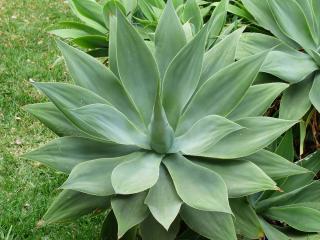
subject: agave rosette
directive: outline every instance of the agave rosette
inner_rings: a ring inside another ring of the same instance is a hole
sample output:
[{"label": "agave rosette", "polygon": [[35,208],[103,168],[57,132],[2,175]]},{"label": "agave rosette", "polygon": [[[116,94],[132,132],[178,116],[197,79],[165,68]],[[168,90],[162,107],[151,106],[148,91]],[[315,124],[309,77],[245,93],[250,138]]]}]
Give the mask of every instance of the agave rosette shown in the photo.
[{"label": "agave rosette", "polygon": [[252,14],[255,19],[257,25],[271,32],[275,37],[259,33],[248,33],[243,36],[242,42],[239,47],[238,58],[246,57],[252,54],[267,49],[274,48],[274,50],[268,57],[262,69],[262,71],[275,76],[291,84],[291,86],[285,91],[281,101],[280,114],[280,118],[291,119],[299,119],[303,117],[312,105],[320,112],[320,98],[318,93],[320,88],[320,77],[318,73],[320,62],[320,56],[319,52],[320,46],[320,25],[319,14],[320,4],[318,0],[268,0],[264,1],[254,0],[241,0],[246,9]]},{"label": "agave rosette", "polygon": [[274,83],[251,86],[264,62],[267,51],[235,62],[236,49],[243,29],[239,29],[224,38],[207,52],[206,47],[213,25],[213,18],[201,29],[194,38],[188,41],[172,2],[168,1],[155,34],[154,47],[150,48],[137,31],[120,12],[109,18],[114,30],[110,32],[110,45],[109,68],[91,56],[60,41],[58,44],[75,85],[63,83],[32,83],[51,100],[51,103],[27,105],[26,109],[61,137],[25,155],[24,158],[39,161],[70,175],[61,187],[62,191],[43,218],[42,224],[71,220],[88,213],[109,209],[103,228],[109,234],[113,233],[119,238],[134,231],[139,224],[142,239],[151,239],[155,232],[159,233],[159,239],[175,239],[179,231],[180,221],[184,221],[192,230],[210,239],[237,239],[228,198],[238,198],[266,190],[277,190],[275,179],[303,173],[307,170],[290,162],[275,154],[263,149],[297,122],[261,116],[288,84]]}]

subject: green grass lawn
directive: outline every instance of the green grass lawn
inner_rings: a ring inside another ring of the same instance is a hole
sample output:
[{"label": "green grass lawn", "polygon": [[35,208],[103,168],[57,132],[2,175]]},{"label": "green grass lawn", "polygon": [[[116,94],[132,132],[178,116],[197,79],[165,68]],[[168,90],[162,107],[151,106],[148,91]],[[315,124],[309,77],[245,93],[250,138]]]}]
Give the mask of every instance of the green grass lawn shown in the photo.
[{"label": "green grass lawn", "polygon": [[12,228],[15,239],[97,239],[101,222],[101,217],[85,218],[77,222],[51,226],[38,229],[36,225],[53,199],[59,192],[58,188],[66,176],[39,164],[20,159],[19,155],[54,138],[54,135],[36,120],[22,110],[22,106],[46,100],[29,83],[30,78],[36,81],[69,81],[63,64],[52,68],[52,64],[59,57],[53,38],[47,34],[46,28],[59,21],[71,18],[69,8],[63,0],[0,0],[0,239]]}]

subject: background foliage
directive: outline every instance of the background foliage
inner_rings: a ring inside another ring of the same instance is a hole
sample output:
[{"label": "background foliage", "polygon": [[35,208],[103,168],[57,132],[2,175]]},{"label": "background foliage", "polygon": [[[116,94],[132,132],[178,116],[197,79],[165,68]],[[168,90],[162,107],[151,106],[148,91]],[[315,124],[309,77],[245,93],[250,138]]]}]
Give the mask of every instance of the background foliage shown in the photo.
[{"label": "background foliage", "polygon": [[49,141],[55,136],[36,120],[22,110],[22,106],[35,102],[40,102],[45,99],[27,82],[31,79],[39,81],[69,81],[63,63],[52,69],[52,65],[59,56],[53,38],[48,35],[46,28],[50,25],[66,19],[73,19],[68,6],[63,0],[30,0],[14,1],[0,0],[0,130],[0,239],[7,234],[12,226],[11,232],[18,239],[95,239],[100,230],[101,217],[92,218],[88,217],[74,223],[67,224],[63,226],[51,226],[40,229],[35,228],[38,220],[42,217],[53,198],[58,192],[58,188],[66,177],[44,166],[19,159],[18,156],[42,143]]}]

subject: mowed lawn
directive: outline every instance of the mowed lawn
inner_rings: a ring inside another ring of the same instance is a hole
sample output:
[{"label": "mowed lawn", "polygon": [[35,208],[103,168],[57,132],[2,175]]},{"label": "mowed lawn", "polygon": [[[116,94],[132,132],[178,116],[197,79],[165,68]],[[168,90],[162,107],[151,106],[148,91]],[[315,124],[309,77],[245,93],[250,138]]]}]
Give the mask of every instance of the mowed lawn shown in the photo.
[{"label": "mowed lawn", "polygon": [[4,239],[11,227],[13,239],[30,239],[34,240],[41,239],[87,239],[97,239],[101,222],[101,216],[86,217],[77,222],[51,226],[38,229],[36,225],[53,199],[59,192],[58,188],[64,180],[66,176],[37,163],[18,158],[21,154],[47,142],[55,137],[53,134],[28,114],[23,111],[22,107],[27,104],[40,102],[47,100],[29,84],[29,80],[40,81],[70,81],[63,64],[53,67],[52,65],[59,56],[53,37],[47,33],[47,28],[51,26],[58,21],[72,19],[68,5],[62,0],[0,0],[0,239]]}]

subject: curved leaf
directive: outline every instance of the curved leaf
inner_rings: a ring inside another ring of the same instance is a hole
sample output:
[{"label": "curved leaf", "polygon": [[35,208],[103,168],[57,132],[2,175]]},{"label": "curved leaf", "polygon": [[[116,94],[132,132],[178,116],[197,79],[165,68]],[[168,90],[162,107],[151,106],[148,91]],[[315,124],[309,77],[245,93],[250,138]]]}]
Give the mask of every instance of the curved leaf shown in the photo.
[{"label": "curved leaf", "polygon": [[202,211],[183,205],[181,211],[181,217],[190,228],[205,237],[212,240],[235,240],[237,239],[232,218],[230,214],[218,212],[214,212]]},{"label": "curved leaf", "polygon": [[252,14],[259,24],[260,25],[264,28],[270,31],[276,36],[286,43],[293,47],[297,47],[298,44],[287,36],[285,33],[283,33],[273,16],[272,12],[270,8],[267,0],[263,1],[259,0],[241,0],[247,10]]},{"label": "curved leaf", "polygon": [[235,61],[235,57],[236,51],[240,37],[244,29],[242,28],[235,31],[223,39],[208,51],[205,53],[204,60],[201,77],[199,83],[199,87],[207,80],[216,73],[223,68],[229,65]]},{"label": "curved leaf", "polygon": [[150,240],[148,239],[157,240],[175,240],[180,228],[180,224],[178,223],[181,221],[175,221],[172,225],[169,230],[164,229],[163,226],[158,223],[152,216],[153,215],[149,215],[149,216],[146,220],[142,222],[140,226],[142,239],[145,240]]},{"label": "curved leaf", "polygon": [[175,9],[173,5],[172,0],[168,0],[166,6],[160,19],[156,31],[155,36],[155,40],[156,50],[155,55],[160,73],[161,77],[163,77],[167,68],[172,60],[186,43],[186,38],[180,20],[176,14]]},{"label": "curved leaf", "polygon": [[160,169],[160,173],[159,178],[156,184],[150,189],[145,201],[145,204],[147,204],[154,218],[167,230],[169,229],[174,220],[177,216],[179,212],[182,202],[177,193],[174,186],[170,176],[166,169],[161,164]]},{"label": "curved leaf", "polygon": [[264,237],[263,229],[259,223],[259,220],[257,215],[253,208],[250,205],[246,200],[245,198],[240,198],[238,199],[231,199],[230,202],[231,207],[233,212],[235,216],[235,225],[237,234],[238,234],[247,238],[252,239],[260,239]]},{"label": "curved leaf", "polygon": [[73,43],[83,48],[87,48],[91,49],[96,48],[104,48],[107,52],[108,44],[108,40],[107,36],[95,35],[88,35],[84,36],[81,36],[72,40]]},{"label": "curved leaf", "polygon": [[34,82],[33,85],[38,89],[44,93],[56,106],[61,112],[65,113],[65,109],[72,109],[81,107],[87,105],[97,103],[110,104],[106,100],[92,92],[84,88],[69,84],[63,83],[53,83],[55,82],[47,83],[38,83]]},{"label": "curved leaf", "polygon": [[288,236],[287,236],[279,230],[270,224],[262,218],[260,216],[259,221],[260,223],[263,228],[264,231],[266,236],[270,240],[290,240]]},{"label": "curved leaf", "polygon": [[49,103],[44,103],[32,104],[24,106],[23,109],[34,116],[35,117],[47,127],[52,131],[59,136],[85,136],[86,134],[76,127],[55,107],[53,103],[47,102]]},{"label": "curved leaf", "polygon": [[290,226],[298,230],[306,232],[320,232],[320,211],[316,209],[309,207],[306,203],[306,206],[299,204],[297,205],[289,205],[277,207],[273,207],[267,210],[265,213],[267,216],[273,219],[285,222]]},{"label": "curved leaf", "polygon": [[195,122],[204,117],[210,115],[219,115],[224,116],[228,114],[241,100],[256,77],[267,54],[263,53],[246,58],[228,66],[221,70],[204,83],[191,100],[180,119],[176,134],[179,135],[191,127]]},{"label": "curved leaf", "polygon": [[135,155],[128,161],[122,163],[117,166],[113,171],[111,177],[112,185],[114,189],[117,194],[132,194],[136,193],[141,192],[152,187],[157,182],[159,175],[159,169],[162,158],[162,156],[151,152],[142,152]]},{"label": "curved leaf", "polygon": [[268,83],[266,84],[262,84],[251,86],[241,102],[231,113],[227,115],[228,119],[234,120],[246,117],[254,117],[263,115],[271,105],[274,101],[289,85],[284,83]]},{"label": "curved leaf", "polygon": [[140,193],[131,195],[121,196],[122,195],[117,196],[111,200],[111,204],[112,208],[117,220],[118,224],[118,239],[122,237],[129,229],[140,223],[146,219],[149,214],[148,209],[146,205],[144,205],[144,201],[146,196],[146,192],[142,192]]},{"label": "curved leaf", "polygon": [[295,0],[285,0],[287,1],[279,0],[267,0],[268,3],[275,20],[278,24],[280,29],[292,39],[301,45],[304,49],[315,49],[315,43],[312,36],[306,17],[303,12],[301,8]]},{"label": "curved leaf", "polygon": [[271,74],[281,79],[290,83],[296,83],[301,81],[305,79],[309,75],[318,69],[318,67],[310,56],[304,53],[298,52],[298,51],[294,53],[290,52],[274,51],[270,52],[263,65],[261,71]]},{"label": "curved leaf", "polygon": [[136,145],[145,149],[149,149],[149,144],[146,135],[134,126],[134,124],[127,119],[124,115],[113,107],[103,104],[92,104],[83,107],[67,111],[69,119],[72,119],[73,123],[85,132],[89,134],[102,140],[110,140],[117,143],[127,145]]},{"label": "curved leaf", "polygon": [[88,25],[92,27],[101,32],[106,33],[107,31],[104,24],[104,19],[102,10],[102,6],[97,3],[96,1],[86,0],[70,0],[68,1],[72,10],[77,17]]},{"label": "curved leaf", "polygon": [[310,108],[311,107],[311,103],[309,97],[310,90],[312,86],[312,82],[313,76],[310,76],[310,77],[299,83],[291,85],[284,93],[280,104],[279,117],[283,119],[296,120],[301,119],[307,112]]},{"label": "curved leaf", "polygon": [[165,110],[167,114],[168,119],[174,130],[178,120],[179,115],[187,103],[194,92],[198,84],[201,72],[204,53],[205,47],[205,40],[207,33],[207,29],[203,28],[196,36],[193,40],[188,43],[175,57],[169,65],[164,77],[163,88],[163,105]]},{"label": "curved leaf", "polygon": [[319,113],[320,111],[320,74],[318,73],[315,78],[313,82],[312,88],[311,89],[309,95],[310,100],[315,108],[316,108]]},{"label": "curved leaf", "polygon": [[62,137],[54,140],[35,150],[25,154],[20,157],[41,162],[60,171],[68,173],[78,164],[87,161],[100,158],[110,158],[117,157],[129,154],[138,150],[136,147],[114,144],[116,143],[101,142],[91,139],[80,137]]},{"label": "curved leaf", "polygon": [[219,160],[190,158],[193,162],[209,169],[219,174],[227,185],[228,193],[229,198],[236,198],[245,196],[262,191],[269,190],[277,190],[278,188],[273,180],[255,164],[249,161],[233,160]]},{"label": "curved leaf", "polygon": [[266,117],[250,117],[239,120],[235,122],[240,125],[244,128],[230,134],[218,142],[218,143],[208,147],[207,150],[197,155],[205,157],[229,159],[247,156],[256,152],[262,149],[272,143],[276,139],[283,133],[292,127],[297,121],[291,121],[272,118]]},{"label": "curved leaf", "polygon": [[248,160],[252,162],[258,166],[269,176],[275,179],[283,178],[288,176],[301,174],[310,172],[306,169],[296,164],[292,163],[286,159],[276,154],[266,150],[260,150],[259,152],[255,153],[252,155],[244,157],[243,159]]},{"label": "curved leaf", "polygon": [[148,125],[150,121],[155,100],[158,81],[159,83],[159,74],[156,63],[150,51],[144,41],[135,29],[126,19],[119,10],[117,13],[117,30],[116,45],[118,69],[121,81],[143,117],[145,124]]},{"label": "curved leaf", "polygon": [[209,145],[216,143],[222,139],[222,138],[231,133],[242,128],[241,126],[223,117],[215,115],[211,115],[206,117],[205,117],[200,120],[193,125],[186,133],[178,137],[176,137],[175,142],[173,148],[176,151],[181,151],[185,154],[190,155],[196,155],[197,153],[205,151]]},{"label": "curved leaf", "polygon": [[39,225],[49,224],[53,223],[69,221],[77,219],[82,216],[91,213],[95,211],[100,211],[106,209],[110,206],[110,201],[108,197],[100,197],[86,194],[70,190],[63,190],[59,195],[53,202],[45,214],[42,219],[38,224]]},{"label": "curved leaf", "polygon": [[136,109],[127,95],[120,82],[114,74],[110,70],[97,60],[85,53],[62,42],[58,40],[58,45],[63,55],[71,75],[76,84],[82,87],[90,90],[94,92],[104,98],[117,109],[124,114],[138,126],[144,130],[144,126],[141,126],[141,119],[138,114]]},{"label": "curved leaf", "polygon": [[194,33],[195,33],[199,32],[203,24],[203,20],[202,18],[200,9],[196,1],[197,0],[187,0],[184,6],[184,11],[183,9],[182,17],[184,22],[189,22],[193,25],[194,29]]},{"label": "curved leaf", "polygon": [[193,163],[179,154],[168,155],[164,160],[164,162],[172,178],[178,194],[183,201],[184,202],[193,208],[205,211],[213,211],[231,213],[228,201],[227,188],[224,182],[220,176],[214,172],[204,167]]},{"label": "curved leaf", "polygon": [[111,182],[111,175],[113,171],[118,165],[131,160],[138,157],[141,157],[142,153],[136,152],[131,154],[119,157],[113,158],[104,158],[87,161],[79,164],[74,167],[71,172],[68,178],[61,187],[63,189],[67,189],[74,190],[85,193],[98,196],[106,196],[113,195],[115,192]]}]

